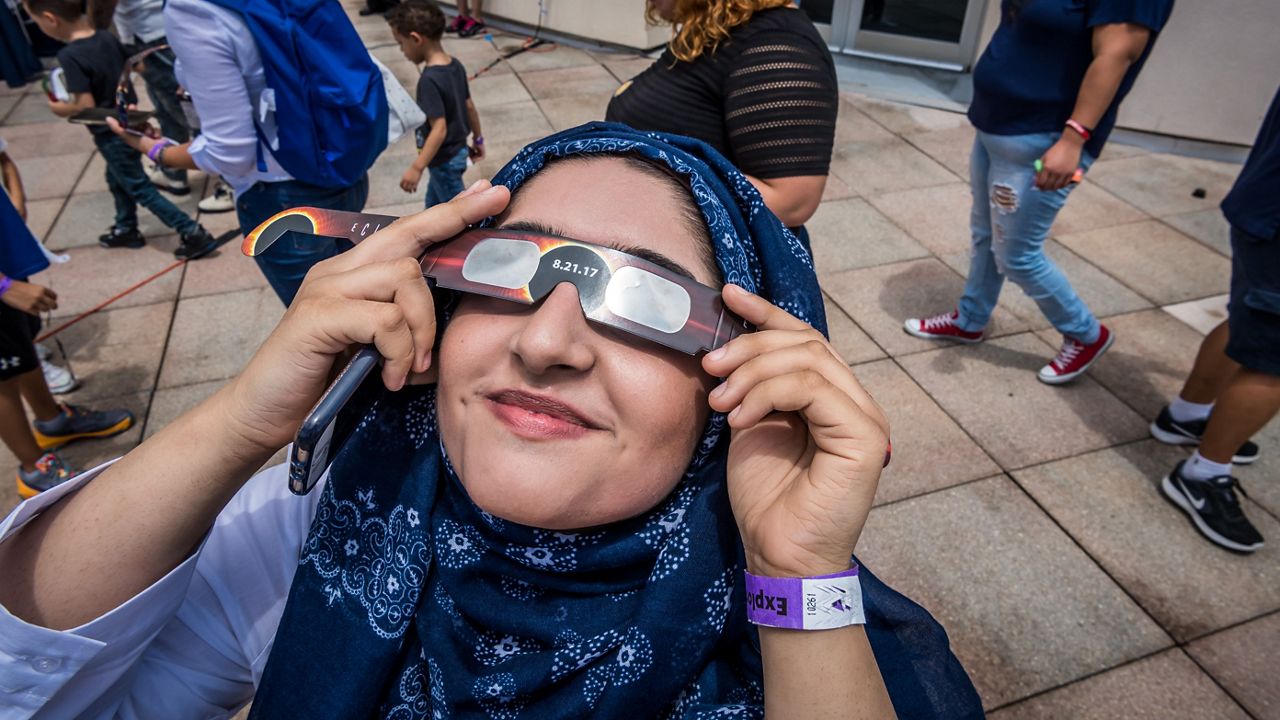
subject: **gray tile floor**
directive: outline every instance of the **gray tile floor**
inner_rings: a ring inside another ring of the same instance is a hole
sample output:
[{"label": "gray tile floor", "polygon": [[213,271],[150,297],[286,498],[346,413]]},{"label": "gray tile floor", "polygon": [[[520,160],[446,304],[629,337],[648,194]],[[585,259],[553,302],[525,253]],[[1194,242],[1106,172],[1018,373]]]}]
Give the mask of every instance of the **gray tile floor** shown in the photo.
[{"label": "gray tile floor", "polygon": [[[1244,506],[1272,543],[1252,557],[1233,556],[1208,545],[1158,493],[1154,484],[1184,452],[1147,440],[1146,424],[1184,378],[1202,334],[1222,317],[1229,270],[1226,226],[1216,208],[1239,167],[1118,147],[1108,149],[1058,219],[1050,252],[1119,338],[1087,379],[1054,389],[1032,377],[1061,341],[1017,288],[1007,288],[986,344],[960,347],[930,345],[901,333],[902,319],[953,307],[967,266],[968,152],[973,133],[962,115],[844,94],[826,202],[810,225],[835,345],[887,411],[894,425],[895,460],[885,474],[859,553],[868,565],[941,618],[990,709],[1000,718],[1235,717],[1280,718],[1274,670],[1280,659],[1280,489],[1280,423],[1262,433],[1263,461],[1238,473],[1254,497]],[[66,454],[83,468],[122,453],[215,391],[243,364],[283,312],[253,264],[232,243],[213,257],[177,268],[58,336],[85,384],[69,401],[132,407],[141,421],[136,429],[111,440],[73,446]],[[61,295],[55,326],[170,265],[176,239],[143,211],[150,245],[142,250],[103,250],[93,240],[112,218],[97,156],[86,131],[48,116],[36,86],[23,93],[0,91],[0,128],[28,183],[32,227],[72,261],[36,277]],[[500,63],[472,82],[490,154],[467,172],[467,180],[488,176],[528,140],[601,116],[614,88],[651,62],[636,55],[558,46]],[[404,140],[387,150],[372,171],[371,211],[413,213],[422,201],[397,186],[414,149]],[[400,56],[381,17],[353,18],[372,51],[407,85],[417,70]],[[498,57],[494,44],[478,39],[447,41],[447,49],[474,71]],[[215,233],[233,227],[233,215],[201,217]],[[16,493],[0,490],[0,513],[16,504]],[[496,46],[512,49],[520,39],[497,33]],[[196,191],[206,191],[204,175],[194,173]]]}]

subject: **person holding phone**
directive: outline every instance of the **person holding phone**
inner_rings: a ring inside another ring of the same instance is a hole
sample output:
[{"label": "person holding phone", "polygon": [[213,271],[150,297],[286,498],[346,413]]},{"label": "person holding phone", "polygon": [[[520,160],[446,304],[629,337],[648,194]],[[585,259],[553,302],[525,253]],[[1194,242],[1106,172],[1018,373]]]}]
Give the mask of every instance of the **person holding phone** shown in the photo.
[{"label": "person holding phone", "polygon": [[[70,103],[48,99],[49,109],[58,117],[69,118],[89,108],[116,109],[119,78],[128,58],[120,41],[107,30],[95,29],[80,0],[24,0],[25,9],[44,33],[68,44],[58,52],[58,61],[64,71],[67,89],[72,96]],[[99,237],[99,245],[110,248],[141,248],[146,242],[138,227],[137,206],[141,203],[164,224],[179,234],[179,244],[173,255],[180,260],[196,259],[212,251],[216,244],[215,238],[193,218],[161,195],[143,170],[140,153],[122,140],[104,123],[89,126],[94,142],[106,162],[106,179],[115,203],[115,219],[110,229]],[[132,97],[131,83],[125,90],[128,97]]]},{"label": "person holding phone", "polygon": [[[888,439],[885,415],[823,335],[822,296],[806,253],[780,242],[787,232],[732,165],[701,142],[596,122],[527,146],[489,183],[481,180],[452,201],[398,221],[312,269],[280,324],[237,379],[121,459],[19,508],[0,527],[0,634],[25,657],[0,656],[0,687],[25,687],[6,701],[53,716],[223,717],[252,698],[254,717],[719,717],[808,716],[978,718],[981,703],[935,621],[851,558],[875,493]],[[304,498],[288,493],[284,466],[254,473],[295,432],[326,386],[342,352],[371,343],[384,359],[377,396],[321,483]],[[717,307],[753,329],[706,353],[675,348],[682,337],[705,348],[706,318]],[[462,269],[423,265],[431,251],[465,256]],[[29,662],[60,669],[36,678]],[[669,303],[635,303],[637,293]]]},{"label": "person holding phone", "polygon": [[1114,334],[1097,319],[1044,250],[1052,224],[1075,184],[1074,180],[1097,159],[1116,120],[1119,105],[1133,85],[1173,8],[1173,0],[1003,0],[1001,22],[974,70],[974,96],[968,114],[977,131],[970,164],[973,205],[971,216],[972,253],[966,286],[956,308],[943,314],[905,320],[904,331],[919,338],[971,343],[981,341],[1006,277],[1014,281],[1036,304],[1064,338],[1058,354],[1036,374],[1040,382],[1066,384],[1083,374],[1113,344]]}]

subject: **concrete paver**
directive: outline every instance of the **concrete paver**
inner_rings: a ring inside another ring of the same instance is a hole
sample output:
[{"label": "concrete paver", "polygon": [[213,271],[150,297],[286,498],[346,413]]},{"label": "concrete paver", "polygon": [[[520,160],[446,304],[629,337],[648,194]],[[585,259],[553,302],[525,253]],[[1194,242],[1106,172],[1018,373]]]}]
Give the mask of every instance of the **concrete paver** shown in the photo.
[{"label": "concrete paver", "polygon": [[1280,685],[1275,682],[1274,670],[1280,663],[1280,613],[1274,613],[1263,618],[1237,626],[1204,638],[1189,645],[1186,651],[1206,669],[1256,718],[1280,718]]},{"label": "concrete paver", "polygon": [[[1186,451],[1149,440],[1140,443],[1118,446],[1013,473],[1016,480],[1122,587],[1174,637],[1185,642],[1222,628],[1280,609],[1280,549],[1271,544],[1248,556],[1229,554],[1205,541],[1181,512],[1173,508],[1157,489],[1158,481],[1186,456]],[[1247,500],[1243,504],[1264,536],[1280,537],[1280,523]]]},{"label": "concrete paver", "polygon": [[991,720],[1109,720],[1119,718],[1130,720],[1157,720],[1198,717],[1226,720],[1244,720],[1250,716],[1182,652],[1169,650],[1003,709],[990,715]]},{"label": "concrete paver", "polygon": [[890,359],[855,366],[854,372],[858,380],[883,408],[892,408],[891,437],[893,445],[893,460],[882,474],[876,497],[877,504],[896,501],[996,474],[1001,470],[982,450],[904,370]]},{"label": "concrete paver", "polygon": [[1034,375],[1054,354],[1057,348],[1028,334],[1018,334],[968,346],[952,346],[898,358],[905,369],[1005,470],[1025,467],[1147,436],[1147,422],[1090,377],[1083,377],[1068,386],[1050,386],[1040,382]]},{"label": "concrete paver", "polygon": [[815,267],[822,273],[828,274],[929,256],[928,250],[861,198],[823,202],[806,226],[809,233]]},{"label": "concrete paver", "polygon": [[[1155,489],[1155,481],[1185,452],[1144,440],[1151,415],[1177,390],[1202,334],[1224,317],[1229,248],[1218,206],[1239,167],[1111,144],[1060,214],[1047,248],[1091,306],[1117,330],[1117,344],[1088,377],[1062,389],[1043,386],[1031,376],[1055,351],[1058,339],[1033,303],[1015,288],[1003,294],[984,346],[951,348],[909,337],[899,329],[903,319],[953,308],[968,264],[968,163],[974,132],[963,115],[842,93],[834,156],[821,210],[809,225],[827,304],[833,345],[886,410],[894,427],[895,452],[858,551],[873,569],[934,612],[945,625],[995,718],[1239,716],[1280,717],[1274,681],[1280,597],[1276,549],[1238,558],[1205,543]],[[283,311],[252,261],[239,255],[237,239],[209,258],[174,270],[60,335],[86,385],[67,399],[99,407],[123,405],[135,410],[150,436],[215,391],[242,367]],[[35,277],[61,296],[56,325],[169,265],[177,239],[144,210],[140,215],[150,244],[142,250],[105,250],[95,243],[113,217],[99,158],[86,130],[49,116],[37,86],[15,91],[0,85],[0,132],[28,182],[30,225],[53,248],[70,248],[71,261]],[[466,182],[491,175],[527,141],[603,115],[613,88],[650,66],[648,57],[561,45],[542,47],[496,64],[472,83],[489,151],[465,173]],[[1245,509],[1273,543],[1280,535],[1280,423],[1259,432],[1262,458],[1238,473],[1252,494]],[[405,137],[388,149],[371,171],[370,210],[398,216],[419,210],[426,187],[405,194],[397,184],[416,151]],[[368,47],[412,93],[418,70],[400,56],[383,17],[353,18]],[[445,48],[475,73],[522,40],[495,30],[493,40],[446,38]],[[116,439],[71,445],[66,456],[81,468],[125,452],[141,438],[141,425]],[[237,226],[235,212],[199,218],[215,235]],[[213,186],[196,172],[187,210]],[[0,513],[18,501],[11,486],[0,492]]]},{"label": "concrete paver", "polygon": [[859,544],[859,557],[872,571],[935,614],[947,630],[953,645],[988,707],[1001,705],[1160,650],[1173,641],[1006,476],[998,476],[873,509]]},{"label": "concrete paver", "polygon": [[1150,220],[1058,236],[1060,242],[1089,261],[1106,269],[1147,298],[1159,304],[1170,304],[1227,292],[1230,273],[1230,261],[1164,224]]}]

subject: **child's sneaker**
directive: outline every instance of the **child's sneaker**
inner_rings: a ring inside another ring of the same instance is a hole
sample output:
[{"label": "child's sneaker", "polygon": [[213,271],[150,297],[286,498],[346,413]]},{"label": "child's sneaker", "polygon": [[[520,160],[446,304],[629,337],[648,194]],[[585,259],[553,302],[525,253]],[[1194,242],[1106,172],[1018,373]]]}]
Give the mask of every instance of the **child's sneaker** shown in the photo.
[{"label": "child's sneaker", "polygon": [[218,178],[213,193],[199,201],[197,208],[202,213],[215,213],[228,212],[235,209],[233,191],[225,182]]},{"label": "child's sneaker", "polygon": [[1236,479],[1230,476],[1215,477],[1208,480],[1194,480],[1183,476],[1182,471],[1185,461],[1180,461],[1161,484],[1161,490],[1167,499],[1188,514],[1197,530],[1209,540],[1225,548],[1242,553],[1252,553],[1263,546],[1263,538],[1245,515],[1235,494],[1236,489],[1243,490]]},{"label": "child's sneaker", "polygon": [[193,232],[181,235],[179,247],[175,250],[174,257],[180,260],[193,260],[204,256],[216,248],[217,241],[204,227],[200,226]]},{"label": "child's sneaker", "polygon": [[[1175,421],[1166,404],[1150,427],[1150,431],[1153,437],[1161,442],[1173,445],[1198,446],[1207,427],[1208,419],[1182,422]],[[1256,461],[1260,452],[1259,446],[1251,441],[1245,441],[1232,457],[1232,463],[1238,465],[1248,465]]]},{"label": "child's sneaker", "polygon": [[54,394],[64,394],[72,392],[79,387],[80,383],[78,379],[70,370],[41,359],[40,363],[44,377],[50,392]]},{"label": "child's sneaker", "polygon": [[444,28],[444,33],[458,33],[461,28],[465,25],[465,19],[463,15],[459,14],[454,16],[450,23]]},{"label": "child's sneaker", "polygon": [[145,246],[145,238],[137,228],[125,229],[113,226],[109,231],[99,237],[99,244],[104,247],[111,248],[140,248]]},{"label": "child's sneaker", "polygon": [[47,421],[36,420],[33,424],[34,428],[33,434],[39,446],[44,450],[54,449],[75,440],[86,438],[100,438],[112,436],[129,429],[134,424],[134,416],[128,410],[118,409],[96,411],[64,403],[60,405],[63,411],[56,417]]},{"label": "child's sneaker", "polygon": [[1115,335],[1105,326],[1100,326],[1100,335],[1094,343],[1087,345],[1071,338],[1065,338],[1057,356],[1039,371],[1038,379],[1047,384],[1062,384],[1072,381],[1087,370],[1113,343]]},{"label": "child's sneaker", "polygon": [[20,465],[17,474],[17,490],[22,499],[28,499],[42,492],[50,489],[72,478],[76,473],[69,469],[61,458],[55,452],[47,452],[34,463],[34,469],[30,472],[23,470]]},{"label": "child's sneaker", "polygon": [[466,38],[474,36],[484,30],[486,26],[483,21],[469,17],[465,17],[463,25],[458,31],[458,36],[462,38]]},{"label": "child's sneaker", "polygon": [[147,177],[158,189],[177,196],[185,196],[190,194],[191,190],[190,186],[187,180],[174,178],[165,173],[163,169],[157,166],[153,166],[146,170]]},{"label": "child's sneaker", "polygon": [[912,318],[905,321],[903,327],[905,332],[919,338],[933,340],[951,340],[963,343],[978,343],[984,338],[984,331],[969,331],[963,330],[957,325],[958,315],[958,309],[953,312],[924,318]]}]

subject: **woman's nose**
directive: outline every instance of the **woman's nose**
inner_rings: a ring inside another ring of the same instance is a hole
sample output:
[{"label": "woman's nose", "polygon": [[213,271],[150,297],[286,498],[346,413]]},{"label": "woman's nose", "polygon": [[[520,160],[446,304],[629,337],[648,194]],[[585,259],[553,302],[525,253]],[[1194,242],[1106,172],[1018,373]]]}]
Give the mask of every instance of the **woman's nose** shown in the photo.
[{"label": "woman's nose", "polygon": [[575,371],[584,371],[594,364],[594,352],[589,341],[591,331],[582,310],[577,288],[570,283],[564,282],[555,287],[527,317],[526,324],[513,338],[513,351],[531,372],[540,374],[559,368]]}]

